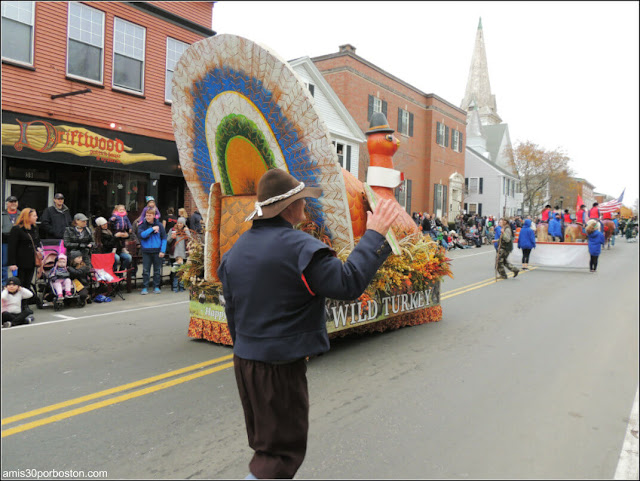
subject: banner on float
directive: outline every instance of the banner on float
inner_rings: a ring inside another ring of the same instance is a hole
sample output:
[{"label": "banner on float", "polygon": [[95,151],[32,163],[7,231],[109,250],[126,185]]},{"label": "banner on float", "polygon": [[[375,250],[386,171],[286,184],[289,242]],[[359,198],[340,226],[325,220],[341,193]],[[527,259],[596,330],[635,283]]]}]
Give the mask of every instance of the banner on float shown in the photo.
[{"label": "banner on float", "polygon": [[[582,268],[586,269],[589,268],[590,256],[587,243],[536,242],[536,248],[532,250],[529,259],[529,265],[536,267]],[[514,265],[522,265],[522,250],[515,245],[507,260]]]},{"label": "banner on float", "polygon": [[[426,289],[415,291],[408,289],[404,292],[368,300],[363,302],[358,300],[348,301],[340,301],[326,298],[325,306],[327,330],[329,334],[361,325],[372,323],[409,313],[436,306],[440,304],[440,282]],[[223,296],[219,296],[219,302],[209,302],[197,295],[192,294],[189,305],[191,318],[195,318],[210,322],[227,323]]]}]

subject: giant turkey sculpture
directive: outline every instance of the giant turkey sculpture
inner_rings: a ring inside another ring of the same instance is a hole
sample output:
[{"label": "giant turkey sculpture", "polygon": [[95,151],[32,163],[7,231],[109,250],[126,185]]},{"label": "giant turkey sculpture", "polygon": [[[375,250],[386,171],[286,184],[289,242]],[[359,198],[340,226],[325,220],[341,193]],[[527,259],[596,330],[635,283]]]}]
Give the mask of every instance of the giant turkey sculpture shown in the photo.
[{"label": "giant turkey sculpture", "polygon": [[[183,54],[174,70],[172,111],[175,136],[183,174],[200,212],[207,212],[204,250],[201,254],[202,278],[191,282],[191,319],[189,336],[230,344],[223,308],[220,304],[216,271],[221,257],[252,223],[245,220],[254,208],[258,179],[270,168],[282,168],[307,185],[322,187],[323,195],[318,199],[307,199],[307,215],[315,233],[320,233],[339,254],[350,251],[366,229],[366,213],[370,208],[364,184],[340,166],[327,128],[314,109],[314,99],[292,68],[272,51],[244,38],[232,35],[218,35],[193,44]],[[327,301],[328,331],[343,334],[348,330],[368,324],[376,324],[376,331],[440,319],[439,278],[449,272],[446,260],[435,244],[424,239],[412,219],[398,203],[401,214],[392,228],[391,237],[401,239],[416,236],[431,266],[438,264],[442,270],[430,273],[431,282],[420,280],[420,290],[380,288],[351,303]],[[402,181],[402,174],[394,169],[392,158],[399,145],[383,114],[375,114],[366,133],[371,162],[367,182],[377,197],[393,198],[393,189]],[[379,322],[395,317],[395,324]],[[415,249],[415,243],[403,247]]]}]

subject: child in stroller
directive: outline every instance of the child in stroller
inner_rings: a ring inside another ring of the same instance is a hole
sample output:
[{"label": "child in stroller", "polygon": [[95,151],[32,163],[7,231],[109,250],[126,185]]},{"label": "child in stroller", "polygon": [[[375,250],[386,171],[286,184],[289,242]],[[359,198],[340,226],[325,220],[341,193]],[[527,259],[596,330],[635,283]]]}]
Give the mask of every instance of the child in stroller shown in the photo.
[{"label": "child in stroller", "polygon": [[73,299],[78,297],[68,271],[66,264],[67,259],[65,254],[61,253],[52,246],[45,246],[45,254],[42,265],[38,270],[36,278],[36,291],[37,293],[36,304],[39,309],[49,305],[49,302],[53,304],[54,310],[60,310],[64,305],[66,299]]},{"label": "child in stroller", "polygon": [[[69,298],[73,296],[73,287],[67,267],[67,257],[63,254],[59,254],[55,267],[49,271],[48,276],[50,282],[54,293],[59,301],[65,298]],[[64,289],[64,295],[62,294]]]}]

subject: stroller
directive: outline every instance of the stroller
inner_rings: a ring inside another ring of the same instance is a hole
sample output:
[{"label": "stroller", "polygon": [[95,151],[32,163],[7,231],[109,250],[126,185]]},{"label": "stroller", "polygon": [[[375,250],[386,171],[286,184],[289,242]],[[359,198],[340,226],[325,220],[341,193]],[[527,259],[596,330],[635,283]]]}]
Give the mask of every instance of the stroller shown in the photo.
[{"label": "stroller", "polygon": [[56,265],[58,260],[58,256],[65,253],[65,248],[63,242],[56,239],[54,245],[53,240],[43,240],[44,255],[42,265],[37,269],[35,279],[34,289],[37,309],[41,309],[53,305],[55,311],[58,311],[64,307],[66,300],[77,299],[79,298],[75,288],[74,283],[72,283],[72,291],[73,295],[62,299],[58,299],[53,288],[53,282],[48,278],[51,271]]}]

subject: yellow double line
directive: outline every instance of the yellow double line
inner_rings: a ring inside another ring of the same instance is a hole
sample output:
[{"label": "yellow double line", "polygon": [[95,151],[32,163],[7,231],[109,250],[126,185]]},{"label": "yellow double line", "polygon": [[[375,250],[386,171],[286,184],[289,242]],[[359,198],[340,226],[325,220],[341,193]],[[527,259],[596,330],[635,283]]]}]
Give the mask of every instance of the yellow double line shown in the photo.
[{"label": "yellow double line", "polygon": [[[494,277],[487,279],[455,289],[442,293],[440,300],[445,300],[470,291],[480,288],[485,287],[491,284],[501,281],[503,279],[497,279]],[[520,275],[529,271],[537,269],[534,267],[529,267],[527,271],[520,270]],[[513,277],[513,274],[509,272],[508,277]]]},{"label": "yellow double line", "polygon": [[[189,375],[115,397],[97,402],[41,419],[7,429],[2,430],[1,434],[2,438],[71,417],[80,414],[88,412],[161,390],[232,367],[234,362],[228,362],[214,367],[196,372]],[[46,413],[125,391],[149,384],[208,366],[232,359],[233,354],[232,354],[190,366],[109,389],[17,415],[6,418],[1,421],[2,426]]]},{"label": "yellow double line", "polygon": [[[3,426],[34,417],[47,413],[137,388],[141,386],[148,385],[192,371],[198,371],[187,375],[161,383],[82,406],[74,409],[2,430],[1,434],[2,438],[78,415],[132,399],[161,390],[229,368],[233,366],[233,362],[227,362],[208,369],[201,369],[233,358],[233,353],[221,357],[155,376],[59,403],[2,419],[1,424]],[[491,278],[448,291],[441,295],[441,301],[497,282],[495,278]],[[533,267],[528,270],[536,269]]]}]

